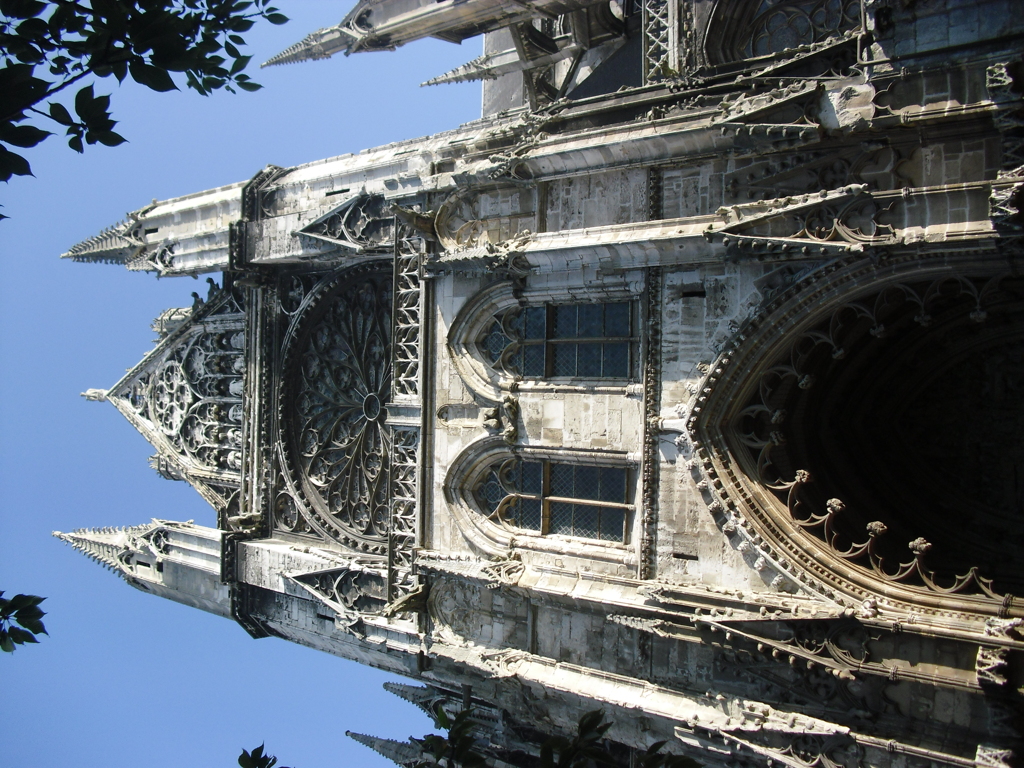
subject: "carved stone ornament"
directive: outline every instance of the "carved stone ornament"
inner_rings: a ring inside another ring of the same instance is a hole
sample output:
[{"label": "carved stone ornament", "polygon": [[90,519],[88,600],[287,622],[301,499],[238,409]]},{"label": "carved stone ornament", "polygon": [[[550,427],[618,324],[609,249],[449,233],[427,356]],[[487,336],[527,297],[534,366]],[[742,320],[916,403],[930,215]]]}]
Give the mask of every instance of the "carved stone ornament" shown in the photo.
[{"label": "carved stone ornament", "polygon": [[244,316],[239,298],[232,292],[219,290],[212,285],[208,302],[201,303],[136,366],[108,391],[92,389],[83,394],[89,399],[110,401],[158,449],[152,463],[164,477],[189,480],[218,510],[226,507],[227,487],[238,487],[241,464],[242,401],[244,386]]},{"label": "carved stone ornament", "polygon": [[395,234],[394,214],[389,203],[380,195],[368,195],[357,193],[349,196],[296,233],[301,236],[359,252],[388,250],[393,243]]},{"label": "carved stone ornament", "polygon": [[363,621],[364,617],[380,615],[385,608],[387,600],[387,581],[383,572],[372,570],[372,566],[363,568],[353,564],[353,568],[339,568],[288,576],[291,580],[333,611],[337,617],[336,621],[348,631],[360,637],[364,636]]},{"label": "carved stone ornament", "polygon": [[456,578],[443,581],[433,586],[428,599],[428,613],[441,637],[449,640],[472,637],[479,631],[479,617],[476,613],[479,601],[477,590],[467,582]]},{"label": "carved stone ornament", "polygon": [[[1012,500],[998,483],[983,480],[997,469],[1022,419],[1019,391],[1024,283],[1007,272],[1003,259],[966,258],[954,269],[943,260],[911,255],[892,257],[883,268],[864,258],[833,262],[805,277],[761,309],[739,332],[708,372],[687,424],[697,449],[696,470],[709,481],[705,498],[716,519],[739,521],[746,539],[794,580],[824,596],[878,611],[884,593],[886,609],[927,615],[983,619],[1021,615],[1010,593],[1021,589]],[[812,303],[821,309],[811,316],[801,311]]]},{"label": "carved stone ornament", "polygon": [[511,395],[507,395],[497,407],[485,410],[483,414],[483,426],[490,431],[499,434],[507,445],[514,445],[518,438],[519,431],[518,426],[520,410],[518,399]]},{"label": "carved stone ornament", "polygon": [[384,553],[389,523],[389,496],[390,434],[384,422],[391,391],[391,348],[392,266],[387,262],[373,262],[331,275],[315,287],[293,319],[286,336],[279,405],[281,430],[280,450],[292,498],[299,500],[311,526],[322,534],[365,552]]}]

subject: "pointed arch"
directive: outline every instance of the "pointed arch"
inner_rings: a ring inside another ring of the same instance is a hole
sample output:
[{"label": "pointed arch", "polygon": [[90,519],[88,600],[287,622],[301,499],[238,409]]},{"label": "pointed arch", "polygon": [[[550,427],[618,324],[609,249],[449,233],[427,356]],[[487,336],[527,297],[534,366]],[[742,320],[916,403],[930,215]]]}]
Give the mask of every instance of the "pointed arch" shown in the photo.
[{"label": "pointed arch", "polygon": [[[635,563],[635,504],[639,479],[635,464],[626,453],[526,446],[509,446],[499,437],[488,437],[469,446],[454,460],[444,480],[444,494],[460,531],[473,546],[489,556],[503,555],[511,548],[536,550],[610,562]],[[537,479],[517,486],[514,478],[509,485],[511,466],[534,468]],[[506,498],[497,498],[490,492],[503,474],[506,480],[500,491]],[[509,507],[518,504],[520,509],[513,516]],[[552,476],[560,470],[563,476],[560,480]],[[586,487],[580,475],[586,473]],[[525,500],[531,510],[523,510]]]},{"label": "pointed arch", "polygon": [[640,282],[604,282],[600,287],[566,286],[557,290],[530,290],[510,281],[497,282],[479,291],[460,309],[449,330],[448,347],[452,363],[469,389],[481,398],[496,403],[514,389],[569,391],[584,385],[589,390],[623,394],[629,385],[638,383],[641,349]]},{"label": "pointed arch", "polygon": [[226,509],[240,483],[243,421],[245,322],[243,294],[235,290],[220,290],[213,286],[207,303],[198,298],[192,310],[174,310],[175,321],[166,323],[168,312],[158,318],[163,339],[100,398],[112,403],[157,450],[150,464],[164,477],[189,481],[218,511]]},{"label": "pointed arch", "polygon": [[836,38],[860,26],[861,0],[730,0],[719,0],[712,11],[704,44],[706,60],[713,65],[762,57]]},{"label": "pointed arch", "polygon": [[1017,497],[1004,484],[979,482],[991,465],[1016,461],[1014,425],[1024,419],[1020,398],[999,400],[997,393],[1016,386],[1024,337],[1024,282],[1003,258],[965,255],[956,260],[928,254],[893,256],[883,265],[859,255],[827,264],[766,305],[728,344],[705,379],[688,425],[697,453],[691,465],[712,515],[726,534],[756,548],[794,580],[810,590],[848,604],[877,604],[897,614],[981,622],[989,618],[1024,615],[1010,592],[1019,593],[1022,580],[1016,565],[1024,555]]}]

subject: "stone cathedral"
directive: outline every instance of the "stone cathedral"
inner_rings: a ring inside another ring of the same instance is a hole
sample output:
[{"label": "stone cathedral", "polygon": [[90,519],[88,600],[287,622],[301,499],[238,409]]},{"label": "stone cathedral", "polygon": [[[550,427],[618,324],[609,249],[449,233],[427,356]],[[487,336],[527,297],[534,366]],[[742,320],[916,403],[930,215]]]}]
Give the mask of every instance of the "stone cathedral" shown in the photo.
[{"label": "stone cathedral", "polygon": [[[268,64],[388,49],[428,36],[457,41],[484,34],[484,55],[430,83],[483,80],[483,118],[445,133],[290,168],[268,166],[247,181],[150,205],[64,254],[172,277],[223,272],[193,304],[156,318],[157,345],[112,387],[85,396],[110,403],[154,445],[153,469],[194,486],[217,511],[217,528],[167,521],[56,534],[142,590],[236,620],[253,637],[277,636],[414,679],[391,690],[425,709],[470,707],[493,766],[531,766],[548,734],[572,734],[581,714],[600,707],[613,722],[609,747],[627,767],[655,740],[712,768],[1002,768],[1020,764],[1024,679],[1024,7],[1016,0],[361,0],[339,25],[313,33]],[[356,736],[403,766],[413,764],[418,745]]]}]

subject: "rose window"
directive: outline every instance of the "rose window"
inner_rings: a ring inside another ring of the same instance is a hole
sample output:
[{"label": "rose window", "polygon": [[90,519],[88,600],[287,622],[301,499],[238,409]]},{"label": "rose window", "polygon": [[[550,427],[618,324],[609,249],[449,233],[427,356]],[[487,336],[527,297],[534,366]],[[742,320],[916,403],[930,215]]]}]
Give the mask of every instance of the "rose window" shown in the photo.
[{"label": "rose window", "polygon": [[388,486],[390,442],[385,420],[391,384],[390,347],[391,269],[377,269],[354,277],[350,271],[328,284],[298,320],[288,348],[282,404],[282,429],[293,482],[310,509],[311,523],[325,534],[370,551],[377,551],[387,535],[389,512]]}]

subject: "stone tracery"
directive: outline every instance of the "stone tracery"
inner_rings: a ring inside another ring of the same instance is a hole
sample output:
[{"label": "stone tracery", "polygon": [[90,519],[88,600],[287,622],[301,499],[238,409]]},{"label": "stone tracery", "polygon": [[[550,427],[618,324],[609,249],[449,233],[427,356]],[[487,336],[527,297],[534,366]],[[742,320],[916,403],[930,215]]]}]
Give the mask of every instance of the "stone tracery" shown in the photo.
[{"label": "stone tracery", "polygon": [[211,292],[211,301],[177,326],[154,351],[110,390],[106,397],[140,428],[158,450],[153,462],[164,477],[186,479],[198,483],[201,491],[220,509],[227,498],[209,484],[236,486],[241,465],[241,434],[245,339],[240,304],[232,292]]},{"label": "stone tracery", "polygon": [[709,60],[714,64],[765,56],[827,40],[860,27],[860,2],[855,0],[763,0],[758,3],[719,3],[715,9],[715,16],[706,45]]},{"label": "stone tracery", "polygon": [[318,287],[316,298],[292,324],[285,361],[282,403],[283,453],[291,471],[290,482],[309,508],[311,525],[334,538],[352,538],[365,550],[378,551],[388,535],[390,436],[384,424],[391,386],[391,270],[372,266],[344,273]]}]

